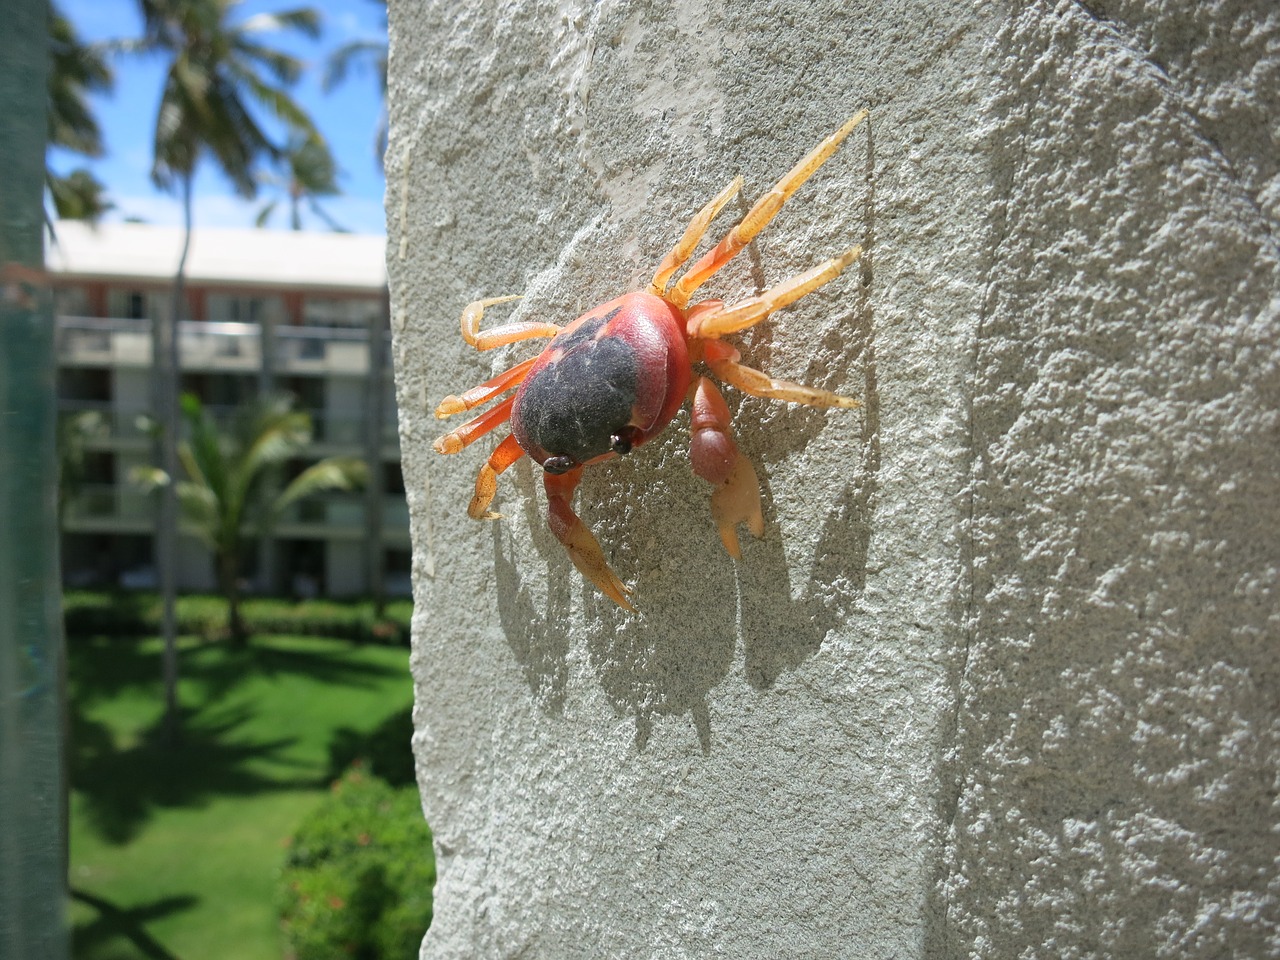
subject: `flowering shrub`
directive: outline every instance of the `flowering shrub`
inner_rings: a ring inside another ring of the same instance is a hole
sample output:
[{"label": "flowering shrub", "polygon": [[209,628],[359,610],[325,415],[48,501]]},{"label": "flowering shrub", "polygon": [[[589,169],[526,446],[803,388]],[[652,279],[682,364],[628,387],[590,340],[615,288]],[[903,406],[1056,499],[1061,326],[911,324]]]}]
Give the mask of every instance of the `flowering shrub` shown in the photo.
[{"label": "flowering shrub", "polygon": [[297,960],[328,960],[348,956],[357,960],[397,960],[417,956],[420,943],[431,921],[435,867],[431,833],[421,813],[416,787],[396,789],[356,765],[334,784],[331,793],[302,824],[290,842],[282,874],[283,897],[282,922],[288,956]]}]

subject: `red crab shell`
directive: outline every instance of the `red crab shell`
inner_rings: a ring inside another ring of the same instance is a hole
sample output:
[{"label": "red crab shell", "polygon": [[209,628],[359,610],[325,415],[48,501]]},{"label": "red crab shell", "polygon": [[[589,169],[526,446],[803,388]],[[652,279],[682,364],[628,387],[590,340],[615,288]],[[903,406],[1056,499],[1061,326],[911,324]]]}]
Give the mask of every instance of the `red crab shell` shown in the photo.
[{"label": "red crab shell", "polygon": [[517,391],[511,413],[511,429],[522,449],[550,473],[560,473],[617,454],[624,454],[661,432],[674,417],[690,388],[691,367],[682,312],[662,298],[645,292],[631,292],[594,308],[565,327],[546,347]]}]

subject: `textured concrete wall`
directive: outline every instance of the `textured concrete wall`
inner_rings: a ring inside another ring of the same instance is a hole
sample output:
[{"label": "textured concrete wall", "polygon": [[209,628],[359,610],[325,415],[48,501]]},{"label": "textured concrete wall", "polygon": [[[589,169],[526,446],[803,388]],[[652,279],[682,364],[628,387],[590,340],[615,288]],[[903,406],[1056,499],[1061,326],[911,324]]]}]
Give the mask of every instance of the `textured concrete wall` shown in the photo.
[{"label": "textured concrete wall", "polygon": [[1280,572],[1280,348],[1280,8],[1271,3],[1109,2],[1027,6],[1004,21],[989,51],[999,90],[984,122],[992,125],[991,178],[996,188],[974,379],[969,600],[957,758],[958,787],[943,888],[954,956],[1280,956],[1277,812]]},{"label": "textured concrete wall", "polygon": [[[1179,953],[1259,955],[1275,932],[1276,675],[1263,646],[1275,638],[1277,410],[1277,23],[1256,4],[1140,3],[992,6],[676,3],[393,2],[388,214],[398,400],[415,547],[417,746],[425,810],[437,834],[441,882],[424,956],[1034,956]],[[767,531],[736,564],[723,555],[707,510],[708,487],[688,470],[688,416],[627,460],[588,471],[576,503],[640,608],[627,616],[584,584],[546,528],[539,478],[524,460],[501,478],[497,524],[464,516],[474,477],[492,442],[447,459],[432,453],[437,402],[530,354],[529,345],[477,355],[456,334],[460,307],[477,297],[525,292],[515,318],[562,321],[645,281],[690,215],[736,172],[752,200],[808,148],[862,105],[874,114],[709,293],[745,296],[860,241],[870,252],[845,277],[741,338],[748,363],[862,398],[858,412],[820,412],[730,395],[742,445],[762,475]]]}]

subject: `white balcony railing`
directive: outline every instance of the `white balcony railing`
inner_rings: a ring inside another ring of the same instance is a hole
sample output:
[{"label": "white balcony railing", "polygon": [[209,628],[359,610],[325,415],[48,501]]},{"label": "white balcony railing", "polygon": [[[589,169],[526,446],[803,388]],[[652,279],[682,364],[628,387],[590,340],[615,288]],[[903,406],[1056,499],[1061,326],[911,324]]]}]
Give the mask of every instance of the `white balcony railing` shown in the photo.
[{"label": "white balcony railing", "polygon": [[[58,358],[63,365],[148,367],[152,363],[151,320],[59,316],[56,321]],[[361,328],[280,326],[275,327],[273,369],[279,374],[313,374],[336,373],[358,375],[369,372],[368,333]],[[237,372],[255,371],[263,367],[262,328],[258,323],[182,321],[178,326],[180,362],[184,369]],[[389,332],[384,353],[390,366]]]}]

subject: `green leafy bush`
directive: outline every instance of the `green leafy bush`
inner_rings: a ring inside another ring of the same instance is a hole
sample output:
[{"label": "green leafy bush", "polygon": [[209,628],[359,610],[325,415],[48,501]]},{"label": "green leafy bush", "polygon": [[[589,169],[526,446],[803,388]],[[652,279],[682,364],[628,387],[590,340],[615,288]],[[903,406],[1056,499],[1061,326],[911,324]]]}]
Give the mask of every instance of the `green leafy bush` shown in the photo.
[{"label": "green leafy bush", "polygon": [[[383,616],[375,616],[372,601],[288,600],[273,598],[248,598],[242,602],[241,613],[249,632],[317,636],[379,644],[408,644],[412,601],[400,600],[387,603]],[[156,634],[161,628],[161,597],[152,593],[88,591],[66,591],[63,606],[67,633],[72,636]],[[215,638],[227,635],[227,602],[219,596],[186,595],[177,599],[176,615],[180,632]]]},{"label": "green leafy bush", "polygon": [[282,875],[283,894],[282,921],[288,956],[300,960],[328,960],[351,957],[357,960],[398,960],[417,956],[420,942],[431,921],[435,867],[431,833],[421,813],[416,788],[395,789],[356,766],[334,784],[331,793],[303,823],[291,841]]}]

